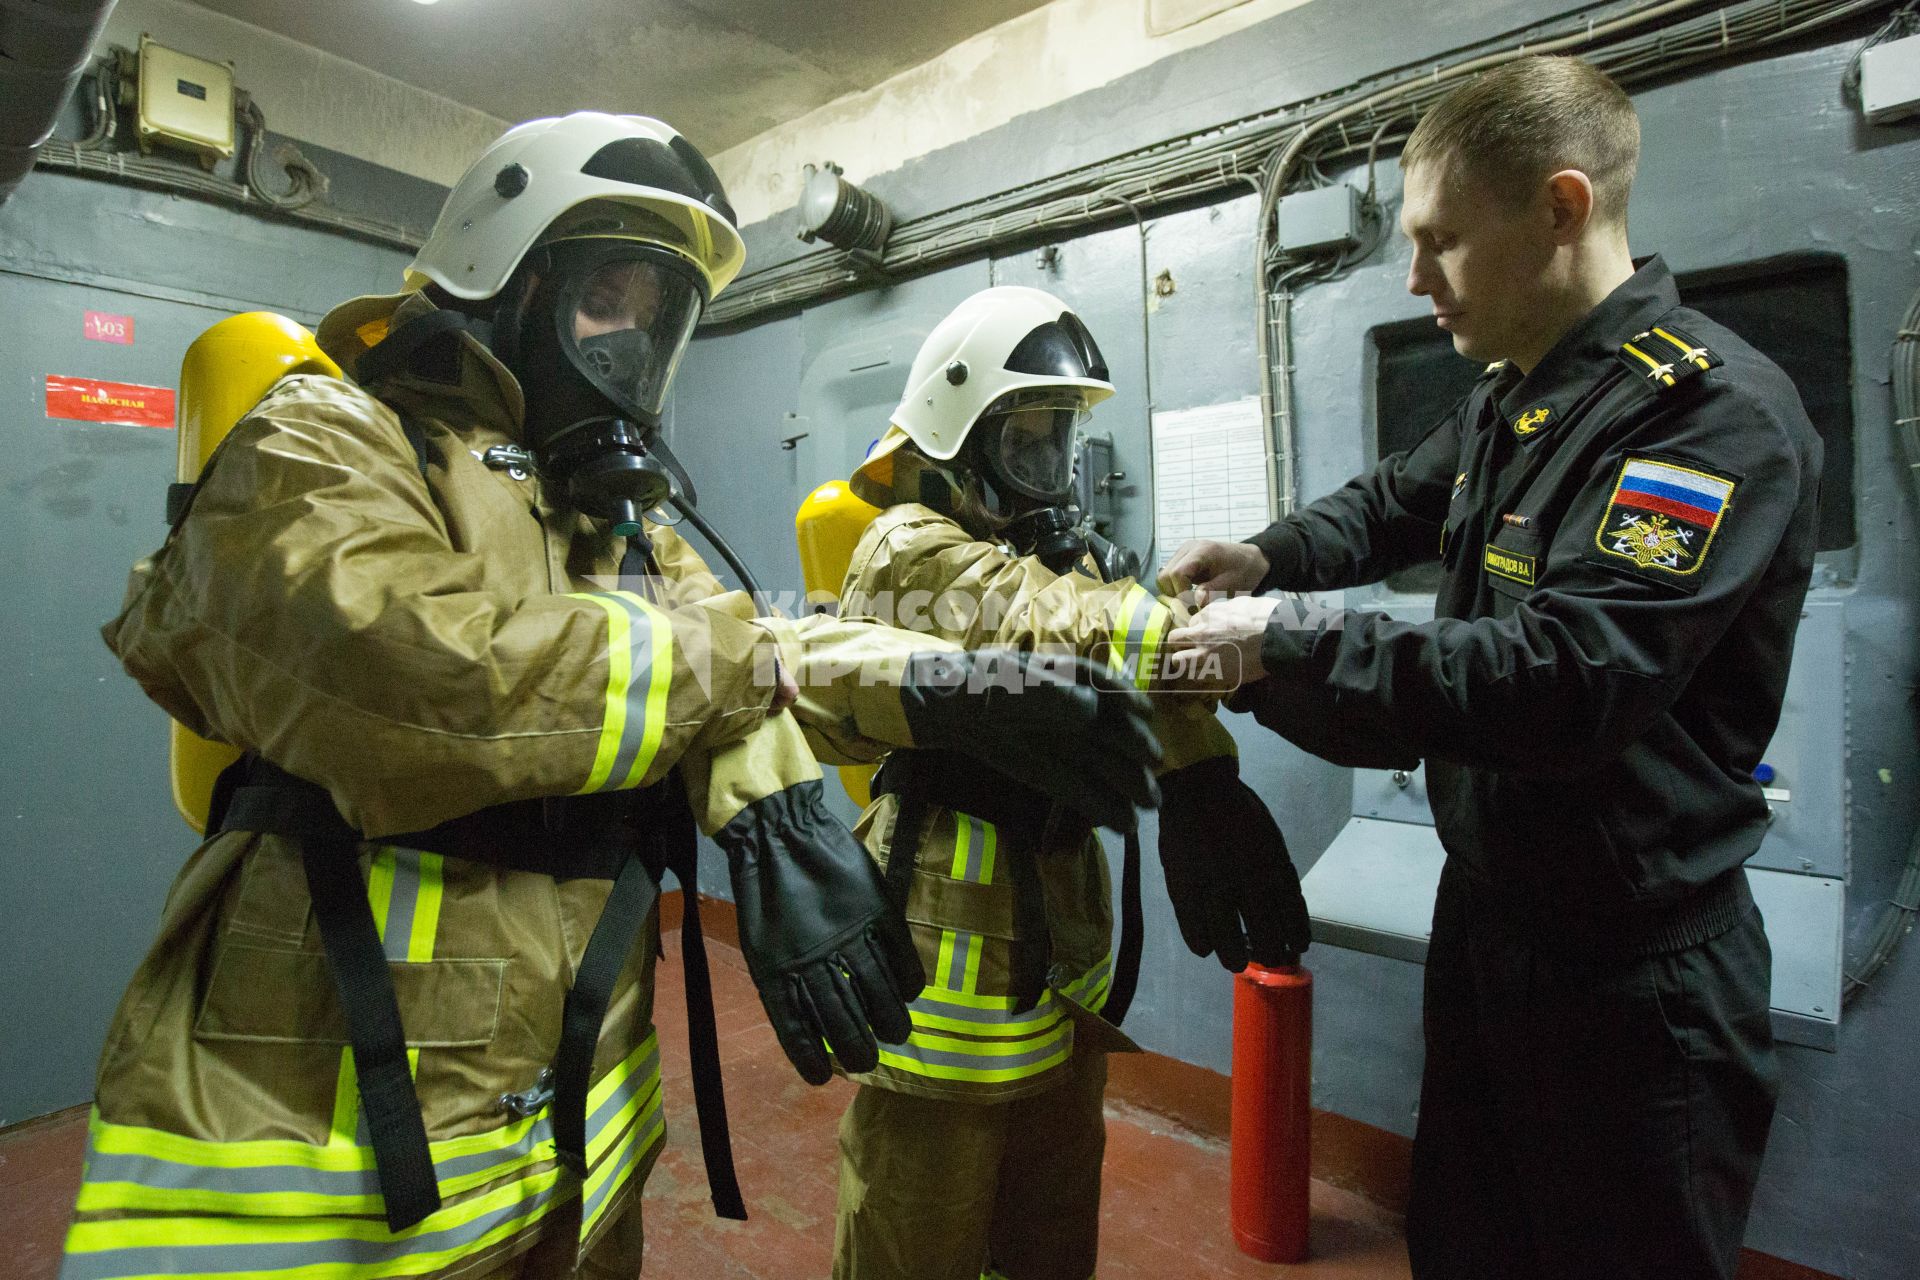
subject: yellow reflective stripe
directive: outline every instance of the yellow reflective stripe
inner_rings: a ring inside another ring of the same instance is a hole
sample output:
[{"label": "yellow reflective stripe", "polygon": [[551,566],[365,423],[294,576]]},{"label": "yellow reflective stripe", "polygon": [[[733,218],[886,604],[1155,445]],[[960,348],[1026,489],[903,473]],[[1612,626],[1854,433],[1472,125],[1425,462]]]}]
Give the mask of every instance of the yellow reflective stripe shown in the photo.
[{"label": "yellow reflective stripe", "polygon": [[619,604],[606,596],[577,593],[574,598],[590,601],[600,606],[608,615],[609,633],[607,655],[608,676],[603,726],[594,761],[588,778],[577,794],[596,792],[605,786],[618,753],[624,732],[627,707],[627,691],[631,669],[626,657],[630,649],[630,624],[628,612]]},{"label": "yellow reflective stripe", "polygon": [[982,935],[974,935],[968,948],[965,967],[959,986],[962,991],[970,992],[978,990],[980,965],[988,940]]},{"label": "yellow reflective stripe", "polygon": [[368,895],[376,931],[384,942],[387,920],[391,909],[395,880],[395,856],[392,847],[382,847],[373,854],[369,870]]},{"label": "yellow reflective stripe", "polygon": [[586,1193],[591,1195],[610,1177],[618,1162],[619,1149],[630,1144],[630,1139],[644,1128],[648,1120],[662,1109],[662,1094],[659,1087],[638,1094],[623,1107],[618,1117],[595,1135],[596,1141],[589,1144],[589,1161],[598,1163],[583,1185]]},{"label": "yellow reflective stripe", "polygon": [[1120,597],[1112,622],[1111,634],[1108,643],[1108,665],[1116,671],[1124,668],[1126,651],[1126,637],[1131,608],[1132,587]]},{"label": "yellow reflective stripe", "polygon": [[[588,1207],[582,1221],[581,1233],[583,1240],[611,1206],[620,1187],[631,1178],[650,1152],[665,1142],[665,1124],[659,1120],[662,1110],[662,1094],[656,1085],[645,1103],[583,1185],[581,1202]],[[606,1132],[614,1131],[610,1125]]]},{"label": "yellow reflective stripe", "polygon": [[1085,992],[1070,989],[1069,993],[1095,1012],[1101,1011],[1106,1003],[1111,981],[1111,972],[1102,975],[1089,991]]},{"label": "yellow reflective stripe", "polygon": [[[374,1159],[369,1147],[320,1147],[294,1142],[211,1143],[103,1121],[95,1110],[90,1126],[89,1180],[82,1185],[77,1207],[82,1212],[214,1213],[242,1217],[311,1219],[344,1214],[381,1214],[385,1206],[374,1180]],[[432,1143],[440,1188],[449,1197],[483,1187],[515,1172],[554,1159],[549,1113],[544,1111],[491,1133]],[[590,1108],[596,1112],[617,1100],[619,1107],[606,1116],[593,1116],[588,1148],[590,1159],[598,1161],[637,1115],[644,1126],[662,1106],[656,1037],[650,1036],[590,1090]],[[352,1192],[302,1188],[295,1170],[307,1176],[361,1178]],[[444,1231],[472,1219],[436,1214],[425,1225]],[[116,1174],[138,1171],[143,1181],[109,1180],[100,1176],[117,1160]],[[206,1182],[194,1182],[194,1169],[205,1171]]]},{"label": "yellow reflective stripe", "polygon": [[[421,851],[397,851],[392,847],[380,847],[370,859],[368,892],[369,904],[378,937],[386,944],[396,900],[404,892],[411,906],[405,918],[406,935],[405,960],[415,963],[431,961],[443,894],[443,855]],[[350,1048],[342,1048],[328,1138],[331,1145],[355,1143],[360,1119],[357,1074]],[[410,1069],[417,1075],[418,1049],[409,1050]],[[392,956],[394,947],[384,948]]]},{"label": "yellow reflective stripe", "polygon": [[[939,1051],[964,1060],[960,1062],[931,1061],[910,1053],[919,1046],[910,1041],[905,1054],[885,1045],[880,1046],[879,1059],[881,1064],[904,1072],[930,1078],[962,1082],[991,1083],[1009,1082],[1029,1078],[1050,1070],[1069,1058],[1074,1050],[1069,1026],[1063,1026],[1053,1039],[1051,1051],[1025,1062],[1010,1066],[990,1066],[994,1056],[977,1054],[964,1050]],[[1030,1051],[1022,1048],[1021,1055]]]},{"label": "yellow reflective stripe", "polygon": [[[987,1011],[1010,1011],[1016,1002],[1011,996],[928,988],[918,1000],[931,1000],[938,1003]],[[1051,992],[1043,992],[1036,1008],[1045,1010],[1051,997]]]},{"label": "yellow reflective stripe", "polygon": [[621,788],[633,788],[642,781],[656,756],[664,736],[668,695],[673,664],[671,623],[667,615],[635,593],[621,591],[615,593],[639,608],[647,618],[651,633],[651,666],[645,706],[645,735],[625,778],[616,785]]},{"label": "yellow reflective stripe", "polygon": [[[555,1167],[445,1208],[402,1233],[391,1233],[381,1221],[354,1217],[326,1217],[292,1220],[257,1217],[131,1218],[75,1222],[69,1233],[65,1248],[70,1255],[126,1249],[317,1243],[345,1240],[381,1243],[400,1242],[464,1225],[494,1212],[538,1197],[557,1182],[560,1170]],[[263,1274],[309,1278],[349,1278],[420,1273],[441,1267],[518,1232],[551,1208],[550,1200],[478,1237],[445,1250],[405,1254],[372,1264],[315,1262],[294,1269],[276,1268]]]},{"label": "yellow reflective stripe", "polygon": [[[607,1100],[636,1072],[639,1067],[657,1048],[657,1031],[653,1031],[619,1063],[589,1089],[587,1110],[590,1115]],[[657,1068],[654,1075],[658,1076]]]},{"label": "yellow reflective stripe", "polygon": [[350,1146],[355,1144],[359,1110],[358,1104],[357,1077],[350,1046],[343,1046],[340,1052],[340,1064],[337,1076],[334,1102],[328,1142],[333,1146]]},{"label": "yellow reflective stripe", "polygon": [[[590,1166],[597,1161],[619,1132],[625,1118],[648,1106],[659,1107],[661,1099],[660,1077],[656,1069],[646,1087],[637,1091],[611,1119],[602,1123],[589,1138],[585,1153]],[[622,1083],[633,1075],[640,1062],[653,1052],[657,1044],[657,1034],[652,1034],[631,1054],[590,1090],[586,1109],[589,1117],[616,1092]]]},{"label": "yellow reflective stripe", "polygon": [[1150,607],[1149,618],[1141,643],[1138,668],[1135,673],[1136,686],[1143,690],[1148,690],[1157,671],[1157,654],[1172,616],[1170,609],[1156,601]]},{"label": "yellow reflective stripe", "polygon": [[414,963],[431,961],[443,895],[443,855],[426,852],[418,852],[418,889],[406,959]]},{"label": "yellow reflective stripe", "polygon": [[[90,1120],[90,1143],[94,1149],[108,1153],[148,1157],[172,1163],[212,1169],[240,1169],[287,1166],[333,1172],[348,1172],[375,1168],[371,1147],[336,1148],[294,1140],[207,1141],[140,1126],[118,1125],[103,1120],[96,1109]],[[436,1162],[488,1153],[517,1145],[538,1119],[537,1115],[519,1119],[499,1129],[431,1142],[430,1151]],[[589,1090],[588,1108],[590,1113],[611,1098],[656,1048],[658,1035],[654,1032]]]},{"label": "yellow reflective stripe", "polygon": [[997,847],[997,831],[994,824],[983,822],[983,842],[979,883],[984,884],[993,884],[996,865]]},{"label": "yellow reflective stripe", "polygon": [[950,1017],[911,1007],[909,1011],[915,1029],[924,1027],[931,1031],[953,1031],[986,1038],[1034,1038],[1044,1031],[1054,1028],[1068,1015],[1063,1011],[1048,1008],[1048,1003],[1043,1000],[1039,1008],[1049,1010],[1030,1018],[1002,1023],[986,1023]]},{"label": "yellow reflective stripe", "polygon": [[964,1039],[934,1034],[914,1035],[912,1044],[931,1050],[990,1059],[1024,1055],[1062,1038],[1069,1030],[1068,1026],[1062,1025],[1040,1036],[1031,1037],[1029,1042],[1001,1042]]},{"label": "yellow reflective stripe", "polygon": [[1140,689],[1150,688],[1155,672],[1155,660],[1172,612],[1153,595],[1137,584],[1130,584],[1117,602],[1112,637],[1109,642],[1109,665],[1117,671],[1125,672]]},{"label": "yellow reflective stripe", "polygon": [[952,878],[959,880],[967,880],[967,866],[971,843],[971,821],[966,815],[956,812],[954,814],[956,829],[954,852],[949,873]]},{"label": "yellow reflective stripe", "polygon": [[[351,1214],[384,1215],[386,1202],[380,1193],[344,1194],[282,1190],[245,1191],[156,1187],[136,1182],[84,1182],[75,1203],[77,1212],[136,1211],[171,1214],[200,1212],[251,1218],[315,1218]],[[553,1144],[548,1140],[506,1161],[435,1180],[443,1196],[449,1198],[496,1181],[516,1171],[554,1158]],[[441,1227],[451,1224],[435,1218]]]},{"label": "yellow reflective stripe", "polygon": [[950,929],[941,929],[941,953],[933,962],[933,982],[939,986],[948,986],[947,976],[954,966],[954,931]]},{"label": "yellow reflective stripe", "polygon": [[[930,1079],[982,1083],[1009,1082],[1036,1076],[1057,1067],[1072,1051],[1074,1025],[1070,1014],[1046,991],[1030,1016],[998,1020],[990,1015],[1011,1012],[1012,998],[962,994],[930,987],[909,1006],[915,1028],[905,1046],[880,1046],[880,1063],[894,1070]],[[1104,1003],[1111,979],[1111,961],[1104,961],[1063,988],[1063,993],[1096,1010]],[[969,1016],[937,1013],[940,1004],[979,1011]]]},{"label": "yellow reflective stripe", "polygon": [[[638,785],[651,767],[664,736],[666,710],[672,670],[672,624],[667,614],[634,592],[618,591],[607,593],[574,593],[573,598],[595,602],[607,613],[609,623],[607,657],[608,678],[603,727],[591,770],[579,793],[584,794],[612,787],[620,790]],[[634,625],[644,625],[646,630],[636,636]],[[645,684],[635,688],[636,674]]]}]

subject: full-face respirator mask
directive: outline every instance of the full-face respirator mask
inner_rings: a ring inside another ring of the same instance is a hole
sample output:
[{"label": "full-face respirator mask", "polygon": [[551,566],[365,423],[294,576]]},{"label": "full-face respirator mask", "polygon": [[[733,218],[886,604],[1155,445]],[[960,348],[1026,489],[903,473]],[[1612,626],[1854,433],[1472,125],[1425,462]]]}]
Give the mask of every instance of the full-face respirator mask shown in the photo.
[{"label": "full-face respirator mask", "polygon": [[608,521],[616,535],[636,536],[643,515],[677,497],[693,502],[692,485],[660,436],[661,413],[670,381],[707,301],[700,273],[678,255],[663,247],[626,239],[580,239],[551,244],[529,254],[494,319],[493,349],[521,382],[526,405],[524,442],[554,494],[585,514]]}]

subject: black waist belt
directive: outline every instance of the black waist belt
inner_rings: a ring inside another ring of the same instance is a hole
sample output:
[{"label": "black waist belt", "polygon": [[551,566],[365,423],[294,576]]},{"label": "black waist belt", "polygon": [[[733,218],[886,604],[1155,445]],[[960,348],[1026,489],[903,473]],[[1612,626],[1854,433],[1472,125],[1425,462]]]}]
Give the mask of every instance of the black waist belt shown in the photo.
[{"label": "black waist belt", "polygon": [[[558,1161],[579,1175],[586,1172],[586,1102],[599,1034],[616,983],[658,897],[659,878],[673,871],[686,897],[682,935],[692,1064],[703,1151],[715,1211],[738,1220],[746,1217],[731,1159],[710,981],[698,912],[697,845],[692,814],[677,780],[639,792],[503,804],[424,831],[383,838],[382,843],[569,879],[611,879],[611,890],[565,1000],[560,1043],[552,1066],[551,1118]],[[211,824],[214,830],[271,833],[299,841],[316,920],[343,1009],[390,1231],[402,1231],[440,1208],[441,1200],[388,965],[357,863],[364,836],[341,817],[326,790],[250,757],[226,771],[216,788]]]},{"label": "black waist belt", "polygon": [[[954,810],[995,825],[1012,837],[1015,854],[1006,859],[1014,890],[1015,938],[1010,983],[1017,1013],[1034,1007],[1046,986],[1051,962],[1051,940],[1037,858],[1056,846],[1062,827],[1085,828],[1085,820],[1056,805],[1046,795],[957,752],[938,750],[896,750],[889,755],[873,780],[873,794],[897,794],[900,800],[887,865],[887,885],[897,907],[904,912],[931,805]],[[1123,1020],[1136,988],[1143,933],[1140,887],[1140,848],[1136,832],[1126,835],[1122,880],[1121,936],[1103,1017],[1117,1026]]]},{"label": "black waist belt", "polygon": [[1579,907],[1530,899],[1500,887],[1476,868],[1450,857],[1447,866],[1462,875],[1473,905],[1476,922],[1506,935],[1549,948],[1607,955],[1648,956],[1681,951],[1719,937],[1740,923],[1755,907],[1744,868],[1734,867],[1680,898],[1654,903],[1630,903],[1611,908]]}]

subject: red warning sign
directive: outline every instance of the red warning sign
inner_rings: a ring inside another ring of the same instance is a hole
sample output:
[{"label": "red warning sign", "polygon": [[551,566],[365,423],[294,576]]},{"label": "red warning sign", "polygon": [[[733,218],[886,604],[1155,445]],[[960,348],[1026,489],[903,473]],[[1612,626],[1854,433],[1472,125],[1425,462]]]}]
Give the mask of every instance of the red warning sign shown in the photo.
[{"label": "red warning sign", "polygon": [[46,417],[129,425],[170,428],[175,422],[175,390],[167,388],[52,375],[46,377]]},{"label": "red warning sign", "polygon": [[88,310],[84,314],[84,337],[90,340],[129,345],[134,343],[134,321],[132,317]]}]

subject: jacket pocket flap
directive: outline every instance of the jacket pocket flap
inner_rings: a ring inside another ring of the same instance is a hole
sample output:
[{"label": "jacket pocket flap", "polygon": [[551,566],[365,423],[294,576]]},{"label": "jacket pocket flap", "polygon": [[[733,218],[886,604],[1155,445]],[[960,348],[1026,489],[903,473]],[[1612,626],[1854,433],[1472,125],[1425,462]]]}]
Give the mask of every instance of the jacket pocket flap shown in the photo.
[{"label": "jacket pocket flap", "polygon": [[942,929],[969,932],[1006,940],[1013,939],[1014,898],[1011,884],[977,884],[922,871],[916,871],[908,900],[906,915],[910,922]]},{"label": "jacket pocket flap", "polygon": [[[201,1039],[346,1044],[347,1030],[326,956],[320,952],[286,950],[230,941],[220,949],[194,1032]],[[483,1046],[491,1042],[496,1032],[507,961],[500,959],[445,959],[422,962],[388,962],[409,1047]]]}]

